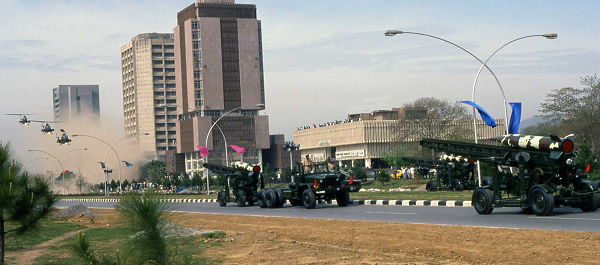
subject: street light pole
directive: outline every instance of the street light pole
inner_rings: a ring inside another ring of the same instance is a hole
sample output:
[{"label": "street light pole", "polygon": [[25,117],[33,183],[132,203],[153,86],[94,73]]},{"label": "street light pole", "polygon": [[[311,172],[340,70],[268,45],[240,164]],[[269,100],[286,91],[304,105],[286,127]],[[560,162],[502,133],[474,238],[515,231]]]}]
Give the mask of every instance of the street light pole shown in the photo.
[{"label": "street light pole", "polygon": [[103,140],[99,138],[93,136],[81,134],[73,134],[72,137],[77,137],[79,136],[92,138],[100,141],[109,146],[115,153],[119,162],[118,161],[119,173],[119,182],[121,182],[121,165],[120,161],[121,161],[119,156],[116,150],[109,144]]},{"label": "street light pole", "polygon": [[282,147],[284,148],[282,149],[289,151],[290,155],[290,163],[291,177],[291,181],[294,182],[293,167],[293,152],[294,150],[298,150],[300,146],[300,144],[294,144],[294,142],[292,141],[286,141]]},{"label": "street light pole", "polygon": [[[126,136],[113,143],[113,147],[115,145],[122,140],[126,139],[129,136]],[[104,157],[103,161],[106,163],[106,158],[107,154],[111,148],[110,146],[106,151]],[[119,192],[121,192],[122,191],[121,186],[121,180],[119,177]],[[151,135],[148,133],[144,133],[141,135]],[[118,162],[119,163],[121,163],[120,158]]]},{"label": "street light pole", "polygon": [[59,159],[57,158],[53,155],[52,154],[42,150],[31,150],[31,149],[27,151],[30,152],[41,152],[47,154],[51,156],[57,161],[58,161],[61,167],[62,171],[63,190],[63,195],[67,195],[66,194],[65,190],[66,188],[64,180],[64,177],[65,171],[63,166]]}]

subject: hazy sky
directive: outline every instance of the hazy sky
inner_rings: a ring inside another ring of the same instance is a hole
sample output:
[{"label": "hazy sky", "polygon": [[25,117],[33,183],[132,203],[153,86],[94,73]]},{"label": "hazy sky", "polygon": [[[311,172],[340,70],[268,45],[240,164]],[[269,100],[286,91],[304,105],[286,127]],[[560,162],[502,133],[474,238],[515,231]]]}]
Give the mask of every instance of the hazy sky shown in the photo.
[{"label": "hazy sky", "polygon": [[[306,0],[302,1],[263,0],[239,1],[235,2],[257,4],[258,19],[262,20],[266,100],[266,113],[269,117],[270,134],[285,133],[288,140],[298,126],[347,118],[347,113],[393,108],[422,97],[438,97],[454,101],[470,99],[473,81],[480,64],[463,51],[441,41],[416,35],[384,36],[384,30],[393,29],[425,33],[444,38],[464,47],[483,60],[505,43],[516,38],[533,34],[558,33],[559,39],[530,38],[511,44],[498,53],[489,63],[505,89],[507,100],[524,102],[524,118],[534,116],[549,91],[567,86],[580,87],[580,77],[597,73],[600,65],[598,1],[401,1],[397,0],[345,1]],[[113,137],[118,140],[123,134],[122,92],[120,69],[120,47],[137,34],[151,32],[172,32],[176,24],[176,13],[194,1],[190,0],[54,1],[3,0],[0,15],[0,87],[2,101],[0,113],[29,112],[45,113],[31,118],[52,119],[51,90],[60,84],[98,84],[100,88],[100,105],[103,122],[114,129]],[[22,127],[17,123],[18,117],[0,115],[0,141],[13,141],[18,154],[37,145],[38,135],[23,132],[39,129]],[[498,87],[489,72],[483,72],[478,87],[476,101],[496,117],[502,117],[502,102]]]}]

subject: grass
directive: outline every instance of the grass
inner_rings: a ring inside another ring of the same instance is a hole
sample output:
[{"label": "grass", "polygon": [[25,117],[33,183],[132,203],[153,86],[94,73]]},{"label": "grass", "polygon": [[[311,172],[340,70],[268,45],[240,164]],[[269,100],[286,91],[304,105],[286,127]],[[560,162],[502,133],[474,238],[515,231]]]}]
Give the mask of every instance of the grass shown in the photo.
[{"label": "grass", "polygon": [[[86,226],[78,225],[67,223],[60,223],[61,219],[53,219],[45,218],[40,221],[41,228],[36,231],[26,235],[18,237],[14,237],[10,236],[6,239],[5,251],[9,252],[23,249],[29,247],[37,245],[49,240],[63,235],[69,232],[86,228]],[[11,227],[6,227],[7,231],[11,229]]]},{"label": "grass", "polygon": [[354,192],[350,193],[350,199],[353,200],[464,200],[471,200],[472,195],[472,191],[453,192],[449,191],[428,192],[424,191],[412,191],[410,192],[360,192],[362,193]]}]

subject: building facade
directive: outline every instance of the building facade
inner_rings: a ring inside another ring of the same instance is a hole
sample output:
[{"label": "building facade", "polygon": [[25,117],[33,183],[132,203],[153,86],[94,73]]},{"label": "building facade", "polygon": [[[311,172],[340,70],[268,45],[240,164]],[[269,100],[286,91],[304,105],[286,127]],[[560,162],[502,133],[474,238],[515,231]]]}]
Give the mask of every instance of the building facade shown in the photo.
[{"label": "building facade", "polygon": [[[178,114],[179,121],[176,126],[177,144],[177,152],[185,154],[186,170],[189,174],[202,171],[202,161],[198,146],[206,146],[209,151],[208,162],[224,164],[226,152],[231,160],[243,159],[231,149],[227,153],[227,143],[244,147],[243,160],[252,163],[260,163],[262,159],[261,149],[269,149],[268,116],[258,114],[264,107],[264,87],[261,32],[261,23],[256,17],[256,5],[235,4],[233,0],[199,0],[178,13],[177,18],[178,25],[174,28],[176,74]],[[219,121],[216,128],[209,135],[209,129],[221,116],[226,115]]]},{"label": "building facade", "polygon": [[83,124],[98,123],[100,119],[99,86],[97,85],[60,85],[53,89],[53,99],[54,121],[63,123],[63,126],[72,123]]},{"label": "building facade", "polygon": [[283,145],[285,144],[285,138],[283,134],[278,134],[274,135],[270,135],[270,148],[263,150],[263,166],[268,164],[277,171],[282,170],[286,167],[294,168],[292,165],[296,165],[296,163],[301,161],[300,152],[299,150],[294,150],[291,152],[292,156],[292,160],[290,162],[290,152],[283,149]]},{"label": "building facade", "polygon": [[[375,111],[371,113],[355,114],[350,114],[346,120],[298,128],[293,134],[294,142],[300,144],[301,157],[308,155],[310,160],[314,162],[324,162],[327,158],[341,166],[351,166],[357,161],[361,161],[368,168],[380,168],[384,164],[382,159],[390,149],[400,149],[408,156],[423,157],[431,154],[430,149],[424,150],[419,146],[419,141],[422,137],[418,127],[411,124],[410,120],[405,124],[400,125],[395,118],[400,114],[397,108],[391,111]],[[486,140],[490,137],[506,134],[504,133],[504,119],[496,119],[497,126],[493,128],[487,125],[481,120],[477,120],[478,140]],[[465,132],[464,137],[473,139],[473,119],[457,119],[449,122],[445,125],[443,130],[451,131],[458,130]],[[408,131],[410,136],[402,140],[398,140],[399,130]],[[443,133],[439,135],[448,135]]]},{"label": "building facade", "polygon": [[129,141],[136,142],[140,151],[146,158],[165,161],[165,151],[176,150],[176,134],[177,110],[175,106],[168,107],[169,104],[176,104],[175,50],[173,33],[146,33],[137,35],[128,43],[121,48],[123,95],[125,133]]}]

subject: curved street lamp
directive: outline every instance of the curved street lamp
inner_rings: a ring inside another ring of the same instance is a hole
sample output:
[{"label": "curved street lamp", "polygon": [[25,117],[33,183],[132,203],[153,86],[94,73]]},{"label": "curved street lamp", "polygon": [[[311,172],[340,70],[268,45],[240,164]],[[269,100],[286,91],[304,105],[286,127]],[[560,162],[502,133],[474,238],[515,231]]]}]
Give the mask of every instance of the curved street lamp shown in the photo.
[{"label": "curved street lamp", "polygon": [[[109,146],[115,153],[117,157],[118,161],[121,161],[119,156],[116,150],[109,144],[105,141],[99,138],[93,136],[82,134],[73,134],[72,137],[79,137],[79,136],[92,138],[100,141]],[[121,182],[121,164],[122,163],[118,162],[119,172],[119,182]]]},{"label": "curved street lamp", "polygon": [[42,150],[31,149],[27,151],[30,152],[41,152],[47,154],[51,156],[57,161],[58,161],[61,167],[62,171],[63,190],[63,195],[66,195],[66,191],[65,193],[66,188],[64,180],[65,171],[63,166],[59,159],[50,153],[47,152]]}]

